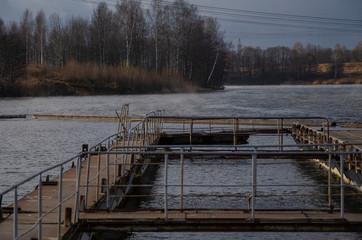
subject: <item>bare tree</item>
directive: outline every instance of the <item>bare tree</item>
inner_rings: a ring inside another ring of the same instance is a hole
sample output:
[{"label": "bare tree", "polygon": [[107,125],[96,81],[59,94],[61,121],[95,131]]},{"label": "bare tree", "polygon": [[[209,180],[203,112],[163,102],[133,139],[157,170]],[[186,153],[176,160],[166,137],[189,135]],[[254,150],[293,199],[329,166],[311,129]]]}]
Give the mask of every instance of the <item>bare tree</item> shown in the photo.
[{"label": "bare tree", "polygon": [[92,17],[91,27],[92,39],[95,44],[96,49],[98,53],[99,63],[103,66],[106,62],[106,57],[107,39],[108,35],[110,31],[111,23],[113,14],[112,13],[108,8],[107,4],[105,2],[101,2],[98,6],[94,11]]},{"label": "bare tree", "polygon": [[55,14],[50,15],[49,20],[50,27],[50,31],[48,40],[49,44],[49,58],[54,66],[62,67],[64,64],[63,54],[64,50],[64,38],[63,40],[64,33],[64,29],[62,21],[60,17],[57,13],[53,13]]},{"label": "bare tree", "polygon": [[30,12],[27,8],[23,14],[21,25],[21,28],[22,34],[25,39],[25,43],[26,51],[25,55],[27,64],[31,62],[31,55],[32,43],[34,31],[34,21],[32,12]]},{"label": "bare tree", "polygon": [[41,9],[37,14],[35,21],[36,24],[35,29],[35,39],[38,49],[37,59],[41,65],[44,63],[44,55],[46,40],[46,20],[44,12]]}]

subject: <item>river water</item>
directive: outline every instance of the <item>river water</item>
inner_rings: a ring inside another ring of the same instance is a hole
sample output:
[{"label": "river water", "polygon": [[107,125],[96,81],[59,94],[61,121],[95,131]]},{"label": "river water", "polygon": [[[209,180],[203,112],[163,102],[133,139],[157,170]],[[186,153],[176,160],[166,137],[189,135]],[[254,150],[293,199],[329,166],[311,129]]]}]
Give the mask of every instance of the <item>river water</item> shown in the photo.
[{"label": "river water", "polygon": [[[41,120],[32,119],[31,115],[38,114],[115,116],[115,110],[119,110],[123,104],[130,103],[130,115],[141,116],[148,112],[158,109],[165,109],[167,115],[212,116],[323,116],[334,122],[362,122],[362,85],[347,85],[343,86],[264,86],[228,87],[223,91],[204,93],[138,95],[106,96],[74,97],[59,97],[0,99],[0,115],[17,114],[29,114],[27,119],[9,120],[0,120],[0,159],[1,163],[0,174],[0,191],[4,190],[20,180],[37,172],[41,169],[62,161],[71,157],[81,150],[81,144],[86,143],[91,145],[112,134],[117,130],[117,123],[108,122]],[[135,233],[129,238],[134,239],[247,239],[324,239],[328,238],[337,239],[361,239],[362,235],[353,233],[168,233]],[[257,169],[261,173],[259,181],[286,183],[292,178],[295,183],[304,183],[321,184],[326,180],[323,171],[311,165],[299,165],[291,160],[288,164],[271,166],[267,170]],[[220,166],[215,165],[195,167],[195,162],[189,162],[184,168],[191,167],[190,176],[186,176],[190,184],[197,184],[199,180],[193,176],[203,175],[205,179],[211,179],[218,183],[242,181],[242,177],[251,178],[246,174],[241,176],[240,172],[247,172],[244,165],[230,166],[223,166],[222,174],[218,174]],[[290,198],[288,199],[258,200],[258,207],[265,208],[278,206],[288,208],[298,202],[297,207],[305,208],[312,207],[326,207],[326,198],[310,199],[302,199]],[[237,200],[231,199],[213,199],[206,203],[211,207],[226,208],[239,206]],[[274,139],[250,137],[249,144],[276,143]],[[158,199],[151,199],[141,203],[141,206],[154,207],[160,207]],[[33,190],[34,184],[30,183],[19,190],[22,195]],[[196,199],[185,203],[193,207],[205,206],[205,202],[200,202]],[[156,183],[162,183],[163,170],[161,166],[156,174]],[[305,191],[311,194],[324,191],[316,187]],[[178,170],[171,167],[170,172],[175,171],[175,177]],[[156,188],[151,191],[157,193],[162,191]],[[265,189],[267,193],[275,189]],[[285,190],[286,194],[295,190]],[[362,204],[358,201],[352,205]],[[209,190],[201,190],[208,194]],[[216,163],[223,161],[215,159]],[[246,208],[244,201],[242,208]],[[292,139],[286,139],[287,143]]]}]

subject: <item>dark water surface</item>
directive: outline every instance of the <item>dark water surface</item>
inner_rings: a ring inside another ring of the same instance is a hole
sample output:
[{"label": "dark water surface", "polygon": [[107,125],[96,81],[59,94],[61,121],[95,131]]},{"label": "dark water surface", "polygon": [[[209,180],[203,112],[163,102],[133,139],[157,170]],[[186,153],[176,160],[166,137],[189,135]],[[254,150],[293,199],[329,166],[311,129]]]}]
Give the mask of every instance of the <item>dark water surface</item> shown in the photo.
[{"label": "dark water surface", "polygon": [[[323,116],[334,122],[362,122],[362,85],[347,85],[345,86],[276,86],[230,87],[223,91],[205,93],[107,96],[0,99],[0,115],[11,114],[45,114],[115,116],[115,110],[119,110],[123,104],[130,103],[130,114],[140,116],[157,109],[165,109],[167,115],[218,116]],[[81,121],[36,120],[28,116],[28,119],[12,120],[0,120],[0,191],[46,167],[70,158],[81,150],[81,144],[86,143],[91,145],[116,132],[118,123]],[[130,239],[361,239],[362,235],[353,233],[134,233]],[[237,184],[241,182],[250,183],[251,179],[250,164],[228,165],[199,165],[203,160],[188,160],[185,164],[185,184],[196,184],[201,181],[199,176],[213,184]],[[258,171],[259,183],[268,183],[323,184],[326,179],[325,173],[311,164],[298,164],[290,158],[285,164],[261,165]],[[258,198],[257,207],[264,208],[282,207],[311,208],[326,207],[327,201],[326,197],[320,196],[315,199],[291,197],[266,199]],[[185,204],[191,207],[201,207],[205,206],[221,208],[248,207],[245,198],[213,198],[206,201],[198,199],[186,199]],[[289,188],[279,189],[268,188],[260,189],[262,195],[278,191],[288,194],[298,191],[309,194],[323,193],[327,190],[320,187],[293,189]],[[249,144],[276,144],[276,138],[258,138],[252,137]],[[142,202],[140,206],[162,208],[162,200],[153,198]],[[179,182],[179,170],[176,163],[170,167],[169,181]],[[185,189],[185,192],[212,193],[221,189]],[[19,190],[23,194],[33,190],[36,183],[29,183]],[[163,183],[163,168],[159,167],[155,183]],[[246,188],[238,191],[243,195],[250,194],[250,189]],[[361,201],[351,201],[352,205],[361,207]],[[235,189],[222,189],[226,193],[235,193]],[[152,193],[161,193],[163,189],[153,188]],[[178,204],[178,199],[171,199],[170,204]],[[215,164],[226,160],[214,159]],[[179,193],[179,189],[170,189],[171,192]],[[286,142],[292,143],[292,139],[287,137]]]}]

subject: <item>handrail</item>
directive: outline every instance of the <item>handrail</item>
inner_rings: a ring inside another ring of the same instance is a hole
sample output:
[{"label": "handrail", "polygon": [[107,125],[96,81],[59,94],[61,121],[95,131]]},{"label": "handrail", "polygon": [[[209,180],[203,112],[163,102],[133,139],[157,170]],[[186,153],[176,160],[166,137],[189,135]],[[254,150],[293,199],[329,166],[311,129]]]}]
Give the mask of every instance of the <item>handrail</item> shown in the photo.
[{"label": "handrail", "polygon": [[[250,146],[234,144],[234,145],[159,145],[150,145],[161,135],[163,128],[163,119],[175,118],[193,120],[208,120],[227,119],[231,120],[244,119],[272,119],[276,120],[293,119],[316,119],[325,120],[328,128],[328,119],[321,117],[229,117],[217,117],[213,118],[205,117],[192,117],[188,118],[182,117],[164,116],[165,110],[159,110],[148,113],[145,118],[127,131],[123,130],[104,139],[90,148],[89,151],[84,151],[69,159],[63,162],[47,168],[31,176],[0,193],[0,197],[14,190],[14,227],[14,240],[19,238],[39,225],[39,235],[41,238],[41,231],[42,219],[52,211],[58,208],[60,212],[63,203],[75,197],[75,208],[74,223],[79,219],[80,203],[79,198],[80,188],[86,187],[86,196],[89,187],[106,187],[107,208],[109,208],[110,187],[118,185],[116,184],[110,184],[110,176],[109,178],[110,165],[118,166],[118,160],[117,155],[122,155],[122,176],[124,176],[125,165],[130,164],[131,166],[134,162],[126,162],[129,155],[145,156],[155,154],[160,154],[164,156],[165,162],[165,191],[164,202],[165,217],[167,220],[167,187],[173,186],[167,183],[167,176],[168,158],[172,155],[180,155],[181,163],[184,155],[200,154],[207,155],[252,156],[253,182],[252,206],[253,210],[252,218],[254,219],[256,187],[261,186],[256,183],[256,176],[257,156],[262,154],[287,155],[308,155],[312,154],[329,155],[333,154],[340,156],[340,169],[342,174],[340,188],[341,186],[341,201],[343,204],[344,198],[344,193],[343,170],[344,156],[349,154],[354,155],[360,155],[360,152],[346,150],[342,151],[307,151],[291,150],[287,152],[282,148],[312,146],[309,144],[285,145],[286,144],[270,145],[256,145]],[[60,199],[56,206],[52,208],[48,211],[40,214],[36,222],[32,227],[19,236],[17,232],[17,216],[18,188],[23,184],[39,176],[39,209],[41,209],[41,203],[42,175],[47,172],[55,169],[60,168],[60,180],[63,173],[63,166],[77,159],[77,166],[76,189],[64,200],[61,199],[62,191],[62,181],[59,182]],[[98,169],[97,176],[91,179],[87,176],[85,185],[80,183],[82,161],[88,159],[93,155],[99,155],[106,154],[107,158],[107,163],[105,167]],[[88,184],[99,178],[101,171],[107,171],[106,184]],[[348,145],[345,143],[324,143],[312,145],[327,148],[335,146]],[[210,148],[224,148],[220,151],[206,151]],[[102,152],[101,146],[106,142],[106,151]],[[279,148],[279,151],[274,149],[266,151],[261,148]],[[114,161],[110,161],[110,155],[116,155]],[[58,224],[60,230],[61,213],[59,213],[59,219]],[[122,139],[124,145],[118,145],[118,141]],[[342,205],[341,210],[341,217],[343,217],[344,210]],[[168,148],[159,152],[157,148]],[[117,181],[115,172],[113,183]],[[116,146],[112,145],[114,140],[116,141]],[[236,151],[239,149],[247,149],[243,151]],[[59,230],[58,238],[61,236]],[[224,150],[229,147],[231,150]],[[238,129],[234,127],[234,132]],[[348,143],[349,146],[354,143]],[[204,152],[202,148],[206,149]]]}]

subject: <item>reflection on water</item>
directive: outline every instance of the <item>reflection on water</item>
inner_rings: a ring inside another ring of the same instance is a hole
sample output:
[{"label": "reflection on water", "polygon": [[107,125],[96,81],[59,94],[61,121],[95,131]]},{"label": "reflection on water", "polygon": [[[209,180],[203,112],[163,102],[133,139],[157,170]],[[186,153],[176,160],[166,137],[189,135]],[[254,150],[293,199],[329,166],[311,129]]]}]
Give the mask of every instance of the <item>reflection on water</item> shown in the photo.
[{"label": "reflection on water", "polygon": [[[274,86],[230,87],[223,91],[206,93],[108,96],[0,99],[0,114],[49,114],[115,116],[114,110],[119,110],[123,104],[130,103],[130,115],[141,115],[157,109],[165,109],[167,115],[218,116],[323,116],[337,122],[362,122],[361,110],[362,102],[362,84],[352,86]],[[76,121],[35,120],[30,118],[19,120],[0,120],[0,159],[1,163],[0,174],[0,191],[48,166],[71,157],[80,151],[82,143],[94,144],[117,130],[117,123]],[[136,233],[130,239],[211,239],[312,239],[328,238],[361,239],[361,234],[307,233]],[[322,184],[326,176],[321,170],[309,164],[298,164],[293,160],[287,160],[285,164],[272,164],[259,166],[259,184],[283,183],[291,181],[296,184],[310,182],[315,185]],[[251,180],[250,164],[241,164],[221,166],[213,165],[201,166],[194,163],[201,163],[206,160],[188,160],[185,169],[187,184],[198,184],[201,180],[198,176],[220,184],[238,184],[242,182],[249,184]],[[262,197],[258,198],[257,207],[261,208],[276,207],[289,208],[293,206],[302,208],[317,207],[326,207],[327,198],[323,195],[313,200],[288,197],[267,199]],[[247,208],[245,197],[251,192],[249,187],[239,188],[240,198],[224,198],[216,197],[207,200],[207,206],[221,208]],[[258,193],[262,196],[277,191],[282,194],[295,193],[295,191],[312,194],[325,193],[323,187],[316,186],[311,188],[293,189],[259,188]],[[191,198],[185,200],[185,205],[192,207],[201,207],[206,205],[203,199]],[[179,170],[176,163],[170,169],[169,181],[179,182]],[[159,198],[141,202],[141,206],[161,207]],[[249,144],[271,144],[272,139],[249,138]],[[200,189],[184,188],[187,193],[195,191],[208,193],[219,192],[221,189]],[[19,190],[23,194],[32,190],[37,183],[30,183]],[[158,169],[155,183],[162,183],[163,166]],[[226,160],[215,159],[207,161],[218,163]],[[232,188],[222,190],[227,193],[236,191]],[[171,199],[172,204],[178,204],[178,198]],[[151,192],[156,193],[162,189],[154,188]],[[285,144],[292,143],[291,138],[287,138]],[[178,195],[179,189],[169,189]]]}]

